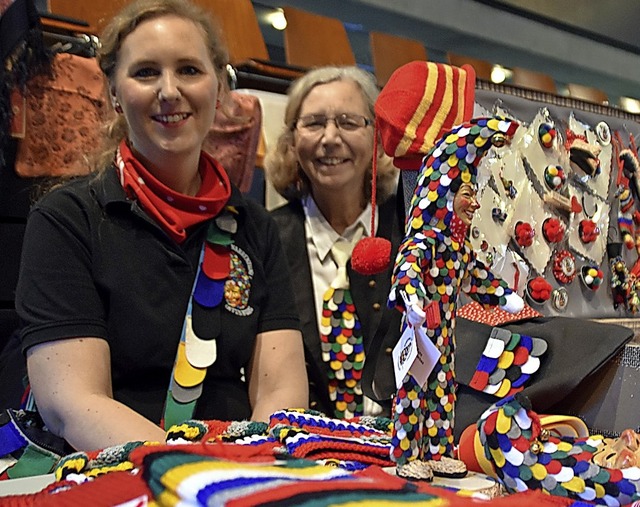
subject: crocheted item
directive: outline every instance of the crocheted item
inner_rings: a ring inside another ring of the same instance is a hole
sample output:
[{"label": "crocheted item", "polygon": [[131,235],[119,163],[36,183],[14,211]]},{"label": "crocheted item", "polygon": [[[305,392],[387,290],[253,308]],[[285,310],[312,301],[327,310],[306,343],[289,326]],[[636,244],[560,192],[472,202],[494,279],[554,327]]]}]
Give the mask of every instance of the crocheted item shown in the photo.
[{"label": "crocheted item", "polygon": [[422,159],[442,136],[453,127],[469,120],[472,116],[475,92],[475,72],[471,66],[465,65],[461,68],[433,62],[415,61],[401,66],[394,72],[381,92],[375,103],[376,123],[385,153],[394,158],[394,164],[403,169],[419,170]]},{"label": "crocheted item", "polygon": [[323,359],[329,366],[328,382],[329,398],[334,405],[334,416],[338,418],[350,418],[362,415],[364,399],[361,384],[362,372],[364,365],[365,355],[362,328],[360,320],[357,315],[350,288],[338,288],[330,287],[323,296],[323,303],[320,327],[321,331],[320,335]]},{"label": "crocheted item", "polygon": [[142,445],[155,445],[152,443],[147,443],[140,441],[135,441],[121,445],[113,446],[98,451],[90,452],[76,452],[63,457],[58,462],[54,470],[55,479],[59,481],[65,479],[71,474],[82,474],[86,477],[95,477],[112,472],[133,470],[134,466],[129,459],[130,452]]},{"label": "crocheted item", "polygon": [[433,480],[433,470],[426,461],[413,460],[397,467],[396,474],[400,477],[405,479],[414,481],[416,480],[429,482]]},{"label": "crocheted item", "polygon": [[19,143],[15,168],[17,174],[23,177],[48,177],[67,176],[87,174],[90,169],[85,156],[99,146],[102,138],[101,128],[107,118],[106,95],[107,84],[95,58],[86,58],[82,56],[65,53],[60,53],[55,56],[51,65],[51,75],[38,75],[28,82],[25,93],[26,100],[25,113],[25,136]]},{"label": "crocheted item", "polygon": [[0,413],[0,456],[3,465],[0,471],[0,480],[11,479],[50,473],[61,456],[70,451],[65,441],[51,433],[46,429],[42,420],[36,412],[8,409]]},{"label": "crocheted item", "polygon": [[50,64],[53,54],[43,39],[38,13],[33,0],[4,0],[0,5],[0,166],[5,166],[5,153],[12,135],[24,138],[26,127],[19,112],[26,112],[24,93],[27,82],[32,78],[50,73]]},{"label": "crocheted item", "polygon": [[596,435],[585,438],[557,437],[542,429],[539,416],[533,411],[527,398],[521,394],[499,401],[485,412],[478,423],[480,442],[484,448],[485,457],[491,462],[498,477],[510,493],[534,489],[553,495],[604,505],[626,505],[640,499],[640,468],[636,466],[622,469],[605,468],[594,463],[594,457],[604,444],[604,437]]},{"label": "crocheted item", "polygon": [[[394,165],[402,169],[417,171],[420,167],[423,159],[442,135],[453,127],[469,120],[473,113],[475,90],[475,71],[470,65],[464,65],[460,68],[433,62],[413,61],[396,69],[377,98],[375,105],[375,129],[374,138],[380,138],[384,152],[393,159]],[[368,237],[362,239],[355,247],[352,262],[353,270],[366,276],[381,273],[390,264],[391,244],[387,239]],[[372,208],[371,231],[375,231],[377,155],[378,143],[374,143],[372,174]]]},{"label": "crocheted item", "polygon": [[[389,465],[390,438],[389,433],[361,424],[355,420],[349,421],[324,417],[318,413],[307,413],[303,411],[281,411],[273,414],[270,419],[270,435],[284,445],[287,454],[294,457],[318,460],[332,459],[341,468],[358,469],[374,464],[385,466]],[[388,430],[390,421],[386,418],[386,426]]]}]

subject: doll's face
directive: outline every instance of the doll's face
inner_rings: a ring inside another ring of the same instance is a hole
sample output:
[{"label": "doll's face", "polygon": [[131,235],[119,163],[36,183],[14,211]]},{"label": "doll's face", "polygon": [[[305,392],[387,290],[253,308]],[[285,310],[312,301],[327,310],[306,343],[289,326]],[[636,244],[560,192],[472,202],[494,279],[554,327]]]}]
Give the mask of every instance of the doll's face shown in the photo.
[{"label": "doll's face", "polygon": [[463,183],[458,190],[455,195],[453,203],[454,212],[466,226],[470,226],[476,210],[480,208],[480,205],[477,199],[477,192],[475,187],[467,183]]}]

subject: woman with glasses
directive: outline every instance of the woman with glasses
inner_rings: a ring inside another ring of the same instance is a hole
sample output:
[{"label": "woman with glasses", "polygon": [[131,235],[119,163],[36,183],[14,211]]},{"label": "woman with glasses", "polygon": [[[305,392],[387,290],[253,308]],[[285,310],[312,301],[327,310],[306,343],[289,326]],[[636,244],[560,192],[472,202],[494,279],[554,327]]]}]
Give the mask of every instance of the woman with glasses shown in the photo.
[{"label": "woman with glasses", "polygon": [[[382,149],[378,149],[377,172],[377,231],[371,231],[371,206],[372,166],[376,136],[374,125],[374,105],[378,92],[373,76],[357,67],[325,67],[312,70],[295,82],[290,89],[285,114],[285,126],[274,149],[267,155],[265,162],[268,178],[280,194],[290,201],[273,212],[290,266],[302,326],[310,394],[310,407],[334,417],[347,418],[360,415],[389,414],[390,399],[378,404],[362,393],[372,393],[363,378],[366,361],[367,351],[375,336],[395,335],[388,343],[398,341],[400,327],[398,314],[386,308],[386,299],[389,291],[390,270],[374,276],[364,276],[353,271],[349,261],[344,272],[336,248],[342,248],[348,258],[352,245],[364,236],[380,236],[392,241],[392,251],[397,251],[404,223],[402,205],[395,197],[397,174]],[[336,303],[328,300],[327,291],[333,288],[341,297]]]}]

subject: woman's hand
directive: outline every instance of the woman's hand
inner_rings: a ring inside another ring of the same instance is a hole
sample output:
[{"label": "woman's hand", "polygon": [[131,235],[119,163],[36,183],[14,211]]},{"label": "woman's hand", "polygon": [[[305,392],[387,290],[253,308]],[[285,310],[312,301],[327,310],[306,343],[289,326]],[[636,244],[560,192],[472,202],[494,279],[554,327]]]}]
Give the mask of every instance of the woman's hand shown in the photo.
[{"label": "woman's hand", "polygon": [[53,341],[30,347],[27,352],[27,362],[30,384],[39,410],[47,427],[55,434],[63,438],[77,450],[95,450],[131,441],[164,441],[165,433],[161,428],[112,398],[112,387],[110,371],[110,353],[108,344],[105,340],[94,337],[85,337]]},{"label": "woman's hand", "polygon": [[296,330],[284,329],[257,334],[252,360],[249,370],[249,395],[252,408],[252,420],[261,421],[268,421],[271,414],[279,410],[291,408],[308,408],[308,384],[301,333]]}]

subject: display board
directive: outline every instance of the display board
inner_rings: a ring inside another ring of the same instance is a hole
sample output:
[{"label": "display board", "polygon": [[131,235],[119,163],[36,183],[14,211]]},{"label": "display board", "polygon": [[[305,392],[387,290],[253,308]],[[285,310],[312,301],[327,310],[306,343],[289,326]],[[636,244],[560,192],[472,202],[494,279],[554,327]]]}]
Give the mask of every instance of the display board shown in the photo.
[{"label": "display board", "polygon": [[566,98],[509,87],[493,87],[477,90],[474,116],[501,115],[517,120],[520,126],[509,146],[491,150],[479,166],[479,200],[481,204],[471,228],[471,240],[479,256],[523,295],[532,306],[545,315],[595,318],[634,317],[640,309],[640,283],[636,283],[634,272],[639,271],[638,252],[640,245],[640,169],[635,142],[640,136],[640,118],[620,110]]}]

